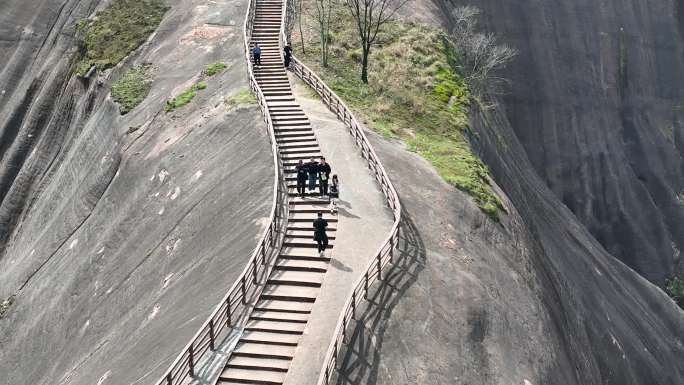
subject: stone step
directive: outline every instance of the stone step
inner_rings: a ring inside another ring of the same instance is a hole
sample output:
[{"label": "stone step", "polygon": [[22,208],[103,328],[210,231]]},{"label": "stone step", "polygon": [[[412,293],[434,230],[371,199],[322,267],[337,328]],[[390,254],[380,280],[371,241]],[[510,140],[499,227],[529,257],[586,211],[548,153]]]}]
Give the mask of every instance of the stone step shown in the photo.
[{"label": "stone step", "polygon": [[282,312],[270,311],[253,311],[250,316],[250,319],[262,320],[281,321],[304,323],[308,322],[309,317],[307,314],[295,313]]},{"label": "stone step", "polygon": [[307,272],[285,271],[274,271],[268,279],[268,283],[273,284],[300,286],[320,287],[323,281],[324,275],[316,272]]},{"label": "stone step", "polygon": [[274,267],[274,271],[280,270],[285,271],[315,272],[319,273],[323,273],[327,272],[329,262],[325,261],[315,261],[296,259],[282,258],[278,258]]},{"label": "stone step", "polygon": [[289,359],[293,358],[296,347],[288,345],[280,345],[246,342],[239,342],[233,352],[233,354],[240,356],[253,357],[274,358]]},{"label": "stone step", "polygon": [[245,326],[245,330],[256,331],[260,331],[276,333],[289,334],[296,334],[300,335],[304,332],[305,324],[301,323],[297,323],[282,321],[253,320],[249,320]]},{"label": "stone step", "polygon": [[[275,333],[260,331],[244,331],[240,339],[240,342],[248,342],[272,345],[278,345],[297,346],[300,336],[296,335],[279,333]],[[308,317],[308,313],[300,313],[296,315]],[[269,311],[269,313],[279,313],[275,311]],[[282,313],[288,315],[294,313]]]},{"label": "stone step", "polygon": [[231,368],[226,368],[221,374],[219,378],[219,384],[225,383],[227,381],[232,381],[245,384],[270,385],[281,385],[284,381],[286,373],[266,370],[250,370]]},{"label": "stone step", "polygon": [[310,313],[312,308],[312,304],[307,302],[285,301],[274,299],[260,299],[255,306],[254,310],[281,311],[290,313],[294,312],[304,314]]},{"label": "stone step", "polygon": [[291,360],[281,359],[264,358],[244,357],[237,356],[230,359],[227,365],[228,368],[247,369],[255,369],[276,371],[287,372],[290,366]]},{"label": "stone step", "polygon": [[[293,243],[300,242],[302,239],[313,240],[313,230],[308,231],[287,231],[285,237],[284,242],[288,243],[292,242]],[[335,235],[331,234],[328,234],[328,237],[331,241],[335,239]]]},{"label": "stone step", "polygon": [[261,294],[261,299],[267,299],[297,302],[308,302],[312,303],[315,302],[319,289],[317,288],[299,286],[277,285],[273,285],[267,284]]}]

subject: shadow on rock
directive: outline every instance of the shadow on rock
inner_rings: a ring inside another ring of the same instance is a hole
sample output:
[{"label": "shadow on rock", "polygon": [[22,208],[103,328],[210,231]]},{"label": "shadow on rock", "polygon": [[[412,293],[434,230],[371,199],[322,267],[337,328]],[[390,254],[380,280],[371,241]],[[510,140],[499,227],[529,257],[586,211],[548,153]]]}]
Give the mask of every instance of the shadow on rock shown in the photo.
[{"label": "shadow on rock", "polygon": [[402,212],[403,221],[399,229],[399,240],[396,251],[394,262],[383,270],[383,280],[375,282],[369,290],[368,297],[357,309],[359,316],[347,329],[347,343],[340,353],[339,362],[336,375],[331,382],[340,385],[345,384],[375,384],[377,379],[380,355],[385,330],[389,319],[393,310],[404,294],[415,281],[425,265],[426,253],[423,241],[415,225],[407,213]]}]

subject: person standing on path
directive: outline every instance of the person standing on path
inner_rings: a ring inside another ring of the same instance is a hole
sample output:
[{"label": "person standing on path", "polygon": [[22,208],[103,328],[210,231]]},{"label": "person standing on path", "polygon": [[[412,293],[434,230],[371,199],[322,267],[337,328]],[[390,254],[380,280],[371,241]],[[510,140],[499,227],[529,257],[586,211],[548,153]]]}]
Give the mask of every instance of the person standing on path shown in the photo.
[{"label": "person standing on path", "polygon": [[254,64],[256,66],[261,65],[261,60],[260,62],[261,54],[261,49],[258,44],[259,43],[255,43],[254,47],[252,48],[252,52]]},{"label": "person standing on path", "polygon": [[312,193],[316,188],[316,182],[318,178],[318,168],[319,164],[318,164],[313,157],[310,162],[306,164],[308,176],[308,183],[309,181],[308,189],[309,193]]},{"label": "person standing on path", "polygon": [[290,45],[288,43],[284,48],[284,67],[287,68],[289,67],[291,59],[292,51],[292,49]]},{"label": "person standing on path", "polygon": [[328,245],[328,238],[326,230],[328,223],[323,217],[322,212],[318,212],[317,217],[313,222],[314,234],[314,240],[317,242],[319,255],[323,255]]},{"label": "person standing on path", "polygon": [[304,161],[300,159],[296,167],[297,179],[297,191],[300,197],[304,197],[305,193],[307,179],[308,175],[307,166],[302,162]]},{"label": "person standing on path", "polygon": [[319,192],[321,196],[328,195],[328,184],[329,178],[331,171],[330,165],[326,163],[326,159],[324,157],[320,157],[320,162],[318,166],[319,178]]}]

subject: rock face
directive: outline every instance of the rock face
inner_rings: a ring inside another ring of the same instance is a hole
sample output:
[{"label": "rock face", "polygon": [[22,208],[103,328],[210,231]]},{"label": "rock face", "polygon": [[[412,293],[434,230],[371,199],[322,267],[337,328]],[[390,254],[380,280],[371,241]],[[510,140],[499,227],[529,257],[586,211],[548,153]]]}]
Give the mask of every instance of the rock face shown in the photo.
[{"label": "rock face", "polygon": [[342,357],[337,384],[556,384],[560,385],[613,384],[681,384],[684,380],[684,364],[679,358],[684,352],[684,313],[662,291],[607,253],[535,173],[504,116],[495,113],[486,127],[475,119],[473,128],[480,134],[484,157],[509,197],[505,202],[509,212],[499,225],[484,217],[468,196],[443,183],[429,165],[383,139],[375,138],[374,144],[400,194],[408,221],[402,229],[401,254],[382,285],[375,288],[365,308],[359,311],[360,321],[348,330],[351,348]]},{"label": "rock face", "polygon": [[[514,87],[502,100],[500,109],[473,114],[474,143],[504,193],[508,212],[499,225],[485,219],[466,196],[441,183],[430,168],[391,143],[376,137],[375,146],[399,191],[409,221],[403,227],[402,253],[383,285],[376,286],[358,321],[348,332],[351,347],[343,356],[337,384],[616,384],[684,384],[684,313],[656,286],[677,268],[684,235],[683,212],[675,198],[683,186],[682,69],[681,9],[667,1],[630,2],[552,1],[507,2],[479,0],[467,3],[483,8],[487,28],[521,51],[518,60],[506,71]],[[438,2],[444,15],[462,2]]]},{"label": "rock face", "polygon": [[[257,243],[270,212],[273,178],[272,155],[258,107],[225,108],[223,97],[246,86],[241,26],[247,4],[222,1],[206,3],[174,2],[156,34],[123,65],[152,63],[156,75],[150,95],[136,110],[122,117],[108,96],[111,81],[117,79],[125,68],[118,68],[80,80],[70,75],[75,23],[105,4],[98,1],[44,0],[30,3],[12,0],[2,2],[0,16],[0,163],[0,301],[14,295],[14,302],[0,322],[0,384],[111,384],[154,383],[195,333],[237,277]],[[189,105],[170,113],[163,113],[164,101],[196,82],[206,63],[225,61],[229,69],[207,80],[207,85]]]},{"label": "rock face", "polygon": [[568,207],[610,253],[651,281],[659,285],[676,270],[682,271],[680,251],[684,248],[684,209],[677,200],[678,194],[684,202],[684,37],[684,2],[671,0],[627,1],[531,1],[509,2],[482,0],[464,2],[439,0],[445,16],[457,5],[471,4],[482,8],[484,27],[518,50],[520,54],[504,74],[513,82],[510,92],[504,99],[506,115],[534,168],[560,200]]}]

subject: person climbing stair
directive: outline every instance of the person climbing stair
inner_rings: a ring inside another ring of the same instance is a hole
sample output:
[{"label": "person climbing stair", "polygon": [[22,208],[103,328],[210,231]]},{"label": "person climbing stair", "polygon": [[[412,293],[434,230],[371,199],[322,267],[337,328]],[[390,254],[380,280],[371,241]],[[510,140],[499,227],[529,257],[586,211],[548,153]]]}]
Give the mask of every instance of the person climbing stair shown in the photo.
[{"label": "person climbing stair", "polygon": [[252,49],[252,54],[255,67],[256,66],[261,65],[261,48],[260,48],[258,43],[255,43],[253,48]]},{"label": "person climbing stair", "polygon": [[291,46],[288,43],[284,48],[284,67],[287,68],[288,68],[291,60],[292,50]]},{"label": "person climbing stair", "polygon": [[309,163],[306,164],[307,171],[308,177],[308,189],[309,193],[313,193],[316,188],[316,182],[318,178],[318,168],[319,164],[316,162],[315,158],[312,157]]},{"label": "person climbing stair", "polygon": [[331,181],[329,197],[330,206],[330,210],[331,214],[335,215],[338,211],[339,189],[339,181],[337,175],[333,175]]},{"label": "person climbing stair", "polygon": [[326,230],[328,223],[323,217],[323,213],[318,211],[317,218],[313,221],[314,235],[314,239],[317,243],[318,247],[318,251],[321,256],[323,255],[328,245],[328,238]]},{"label": "person climbing stair", "polygon": [[307,166],[302,162],[304,161],[300,159],[296,167],[297,177],[297,191],[300,197],[304,197],[305,193],[307,179],[308,175]]},{"label": "person climbing stair", "polygon": [[319,181],[319,192],[321,196],[328,195],[328,187],[329,177],[331,172],[331,168],[324,157],[321,157],[318,165]]}]

